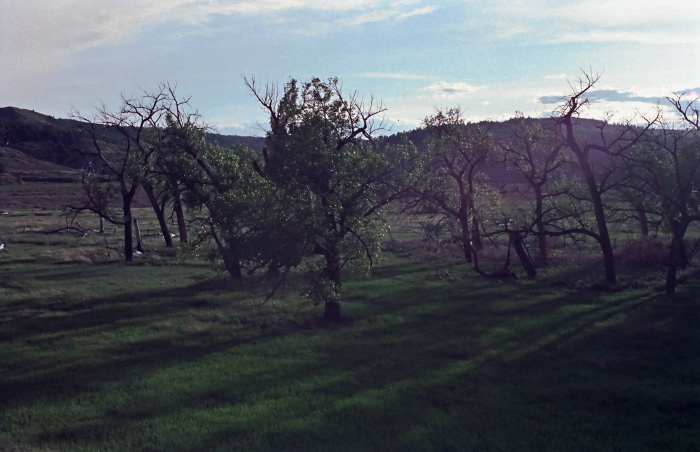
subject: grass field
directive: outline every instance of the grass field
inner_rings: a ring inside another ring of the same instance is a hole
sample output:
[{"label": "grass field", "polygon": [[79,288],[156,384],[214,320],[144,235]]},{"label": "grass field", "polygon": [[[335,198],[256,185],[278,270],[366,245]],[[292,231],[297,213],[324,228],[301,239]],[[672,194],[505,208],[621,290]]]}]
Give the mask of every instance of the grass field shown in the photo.
[{"label": "grass field", "polygon": [[[700,451],[700,285],[696,274],[687,276],[674,299],[667,298],[656,281],[611,292],[579,288],[574,277],[555,268],[536,281],[480,278],[447,257],[432,261],[397,241],[369,279],[349,281],[344,287],[343,324],[323,324],[321,310],[298,297],[294,280],[279,298],[260,306],[268,282],[256,276],[238,284],[217,277],[208,265],[175,257],[150,238],[151,250],[129,266],[106,254],[103,237],[36,233],[57,220],[55,213],[23,213],[0,219],[12,253],[0,255],[0,451],[273,450],[460,450]],[[446,268],[454,278],[443,277]]]}]

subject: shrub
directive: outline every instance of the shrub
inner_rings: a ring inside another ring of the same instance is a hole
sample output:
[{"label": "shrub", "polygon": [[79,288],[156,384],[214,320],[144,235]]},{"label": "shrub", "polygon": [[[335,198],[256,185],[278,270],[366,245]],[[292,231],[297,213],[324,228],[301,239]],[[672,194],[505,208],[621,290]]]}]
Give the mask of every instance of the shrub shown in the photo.
[{"label": "shrub", "polygon": [[667,248],[659,239],[644,237],[639,239],[629,241],[619,249],[616,257],[620,265],[633,269],[644,269],[662,267],[667,263],[668,257],[668,252]]}]

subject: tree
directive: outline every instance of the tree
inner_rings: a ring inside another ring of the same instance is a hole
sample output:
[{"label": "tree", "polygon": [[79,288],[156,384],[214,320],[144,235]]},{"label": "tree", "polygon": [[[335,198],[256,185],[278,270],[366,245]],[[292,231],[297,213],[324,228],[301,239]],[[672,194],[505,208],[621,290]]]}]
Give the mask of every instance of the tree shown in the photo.
[{"label": "tree", "polygon": [[290,268],[299,265],[307,243],[307,231],[299,227],[300,222],[289,220],[296,217],[306,218],[283,191],[256,170],[256,152],[241,143],[227,148],[206,141],[206,127],[197,113],[188,113],[182,108],[166,117],[167,138],[159,150],[157,165],[160,173],[178,192],[174,197],[179,198],[180,194],[192,217],[193,231],[187,247],[192,250],[208,248],[212,241],[216,251],[209,254],[212,259],[221,261],[223,267],[232,279],[241,280],[246,269],[251,273],[267,264],[276,271],[285,268],[284,278]]},{"label": "tree", "polygon": [[539,122],[528,124],[521,114],[516,119],[518,124],[512,129],[513,139],[502,142],[500,146],[504,153],[504,159],[508,167],[514,168],[523,176],[533,193],[534,203],[531,222],[526,231],[533,230],[537,237],[539,256],[540,264],[546,264],[548,256],[545,202],[547,197],[555,196],[557,194],[545,192],[552,178],[568,163],[562,154],[562,143],[554,132],[544,129]]},{"label": "tree", "polygon": [[478,250],[481,246],[481,237],[476,199],[479,193],[486,191],[485,176],[480,169],[493,150],[493,140],[491,134],[482,126],[464,122],[458,107],[439,112],[423,120],[428,133],[427,148],[423,156],[422,166],[425,176],[422,182],[413,188],[415,199],[413,212],[437,214],[442,216],[449,230],[454,223],[454,234],[452,238],[460,245],[466,261],[474,264],[474,268],[478,270]]},{"label": "tree", "polygon": [[[210,128],[203,120],[198,111],[193,109],[190,104],[190,98],[177,98],[174,87],[166,84],[165,88],[169,94],[170,102],[166,116],[166,128],[164,132],[165,136],[156,150],[148,180],[158,188],[156,198],[160,203],[163,211],[166,204],[171,204],[178,228],[179,241],[184,244],[188,242],[188,233],[182,197],[185,187],[182,180],[178,180],[178,175],[186,174],[185,168],[193,168],[192,164],[196,162],[197,144],[201,147],[205,142],[205,134]],[[178,136],[179,141],[172,137]],[[147,192],[149,187],[144,187]]]},{"label": "tree", "polygon": [[[611,158],[619,157],[633,148],[645,134],[656,122],[656,118],[647,122],[646,126],[640,128],[632,126],[630,120],[618,131],[609,136],[605,129],[609,121],[604,121],[599,129],[600,133],[597,140],[592,140],[585,137],[577,136],[575,131],[576,121],[582,107],[588,104],[588,94],[599,80],[600,76],[584,73],[577,85],[571,85],[571,92],[563,100],[558,109],[558,114],[555,118],[559,124],[564,144],[573,155],[577,163],[584,181],[595,220],[595,230],[585,227],[581,228],[577,231],[595,238],[601,249],[607,282],[614,285],[617,281],[614,254],[608,226],[603,194],[610,188],[609,184],[610,180],[600,171],[597,175],[592,160],[592,154],[596,152]],[[611,164],[613,171],[617,169],[616,164]]]},{"label": "tree", "polygon": [[693,128],[696,130],[700,130],[700,96],[692,99],[687,99],[687,93],[683,92],[678,92],[666,98],[675,109],[687,127]]},{"label": "tree", "polygon": [[161,190],[157,191],[154,185],[154,181],[149,178],[143,178],[142,186],[146,195],[150,202],[159,223],[159,226],[167,248],[173,247],[172,237],[170,233],[166,218],[166,206],[168,198],[164,196],[164,192]]},{"label": "tree", "polygon": [[687,265],[688,259],[683,241],[690,224],[695,221],[700,221],[700,136],[697,129],[686,119],[685,127],[681,127],[661,121],[659,127],[650,132],[647,140],[637,145],[632,153],[627,157],[629,185],[644,194],[646,202],[645,209],[661,216],[671,232],[671,241],[666,280],[666,293],[670,295],[675,293],[678,269]]},{"label": "tree", "polygon": [[346,96],[335,77],[325,81],[314,78],[301,84],[292,78],[281,91],[272,86],[260,87],[254,79],[244,81],[269,116],[269,127],[263,159],[256,163],[257,171],[282,191],[286,202],[294,206],[289,217],[282,220],[294,231],[306,231],[309,245],[305,252],[312,252],[321,259],[310,264],[311,284],[308,294],[314,300],[324,304],[324,318],[337,323],[341,315],[342,271],[348,264],[362,262],[370,268],[378,252],[383,230],[382,208],[398,197],[396,181],[410,174],[409,162],[414,146],[406,144],[385,147],[375,134],[384,127],[378,118],[386,109],[372,99],[366,106],[355,93]]},{"label": "tree", "polygon": [[[167,84],[161,84],[158,89],[152,92],[144,91],[140,97],[131,97],[121,96],[122,103],[118,111],[110,111],[104,104],[95,111],[93,118],[88,118],[77,111],[71,112],[71,117],[87,123],[84,129],[92,142],[93,148],[89,151],[80,152],[90,163],[83,176],[83,187],[86,197],[83,205],[67,207],[75,214],[85,210],[91,211],[110,222],[124,227],[124,254],[126,263],[133,259],[132,204],[137,191],[144,183],[150,170],[153,155],[163,137],[159,131],[163,127],[166,115],[171,108],[173,92]],[[122,141],[118,146],[101,141],[101,135],[111,129],[115,130],[122,136]],[[121,214],[115,212],[110,205],[119,198],[121,202]]]}]

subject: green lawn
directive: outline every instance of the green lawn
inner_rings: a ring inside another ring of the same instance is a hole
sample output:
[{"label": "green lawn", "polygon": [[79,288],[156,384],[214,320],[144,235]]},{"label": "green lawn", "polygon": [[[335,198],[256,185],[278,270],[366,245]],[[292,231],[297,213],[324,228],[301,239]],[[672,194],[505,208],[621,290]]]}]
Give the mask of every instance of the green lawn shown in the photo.
[{"label": "green lawn", "polygon": [[0,254],[0,451],[9,450],[166,450],[170,451],[289,450],[492,450],[691,451],[700,449],[700,331],[697,277],[686,282],[674,300],[654,288],[613,292],[578,290],[549,278],[539,281],[484,279],[454,265],[448,268],[455,279],[435,278],[437,264],[416,259],[410,253],[390,254],[370,278],[345,284],[344,322],[336,326],[321,323],[322,309],[299,299],[293,282],[282,297],[259,307],[267,283],[254,277],[240,285],[215,278],[208,266],[164,256],[141,256],[133,266],[83,253],[79,240],[60,240],[70,251],[57,252],[44,236],[14,245],[11,254]]}]

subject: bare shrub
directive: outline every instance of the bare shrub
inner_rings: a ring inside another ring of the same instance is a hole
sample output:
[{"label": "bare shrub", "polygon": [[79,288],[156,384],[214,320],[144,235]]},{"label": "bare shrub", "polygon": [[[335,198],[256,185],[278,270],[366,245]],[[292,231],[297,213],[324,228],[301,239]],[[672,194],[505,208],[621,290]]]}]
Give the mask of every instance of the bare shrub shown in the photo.
[{"label": "bare shrub", "polygon": [[[505,241],[496,242],[493,244],[485,244],[479,251],[479,258],[483,260],[488,260],[498,262],[505,262],[507,257],[508,249],[508,244],[507,240]],[[516,259],[514,250],[511,253],[511,262],[514,258]]]},{"label": "bare shrub", "polygon": [[445,259],[458,259],[463,256],[462,252],[456,244],[445,244],[441,246],[432,241],[424,240],[387,240],[383,246],[384,250],[388,251],[408,254],[412,257],[418,259],[431,261]]},{"label": "bare shrub", "polygon": [[660,240],[652,238],[643,238],[629,241],[618,249],[616,258],[620,264],[632,269],[645,269],[662,267],[668,262],[668,252],[667,248]]}]

